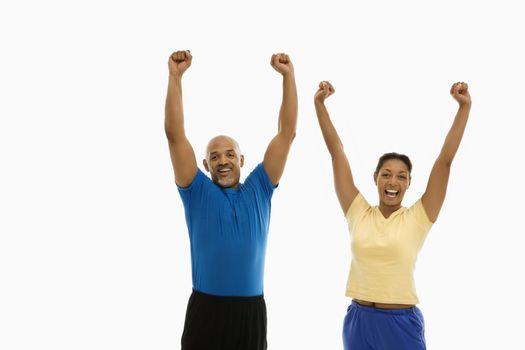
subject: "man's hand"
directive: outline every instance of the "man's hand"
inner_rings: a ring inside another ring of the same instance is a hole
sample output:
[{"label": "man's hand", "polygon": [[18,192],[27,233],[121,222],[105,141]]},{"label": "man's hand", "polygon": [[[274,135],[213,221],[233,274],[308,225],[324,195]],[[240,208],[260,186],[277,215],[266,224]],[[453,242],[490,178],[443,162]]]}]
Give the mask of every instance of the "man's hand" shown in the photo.
[{"label": "man's hand", "polygon": [[470,95],[468,91],[468,84],[463,82],[458,82],[453,84],[451,88],[450,93],[457,102],[459,103],[460,107],[466,105],[470,106],[471,104],[471,99]]},{"label": "man's hand", "polygon": [[271,65],[276,71],[280,73],[284,76],[286,75],[294,72],[294,69],[291,61],[288,55],[287,55],[283,53],[280,53],[272,55],[271,60]]},{"label": "man's hand", "polygon": [[331,83],[327,81],[323,81],[319,83],[319,88],[314,97],[314,101],[316,102],[323,103],[325,99],[332,95],[335,91],[335,90]]},{"label": "man's hand", "polygon": [[168,62],[170,75],[177,77],[182,77],[187,68],[191,67],[192,56],[189,50],[183,51],[177,51],[171,54]]}]

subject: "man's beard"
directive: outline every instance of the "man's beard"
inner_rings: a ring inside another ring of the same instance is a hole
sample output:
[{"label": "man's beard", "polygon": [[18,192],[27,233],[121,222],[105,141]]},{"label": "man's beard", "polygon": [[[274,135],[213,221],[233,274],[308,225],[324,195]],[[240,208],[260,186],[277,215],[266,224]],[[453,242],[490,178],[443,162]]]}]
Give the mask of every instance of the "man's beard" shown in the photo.
[{"label": "man's beard", "polygon": [[220,186],[225,188],[232,187],[235,181],[234,180],[233,174],[230,175],[226,177],[218,177],[217,181]]}]

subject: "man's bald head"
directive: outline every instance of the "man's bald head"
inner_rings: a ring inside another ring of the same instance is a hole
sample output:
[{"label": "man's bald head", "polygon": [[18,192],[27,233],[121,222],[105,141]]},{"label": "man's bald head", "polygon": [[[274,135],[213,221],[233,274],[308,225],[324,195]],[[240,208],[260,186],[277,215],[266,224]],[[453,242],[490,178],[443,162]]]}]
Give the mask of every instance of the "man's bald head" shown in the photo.
[{"label": "man's bald head", "polygon": [[203,164],[206,170],[210,172],[213,182],[224,188],[234,188],[238,186],[240,177],[240,168],[243,166],[244,158],[240,151],[239,143],[232,138],[225,135],[220,135],[211,139],[207,145],[206,154],[206,159],[203,160]]},{"label": "man's bald head", "polygon": [[210,152],[213,148],[217,148],[217,146],[224,146],[228,147],[229,146],[235,150],[239,155],[241,154],[240,147],[237,141],[231,137],[226,135],[220,135],[213,137],[208,143],[206,150],[206,159],[208,159]]}]

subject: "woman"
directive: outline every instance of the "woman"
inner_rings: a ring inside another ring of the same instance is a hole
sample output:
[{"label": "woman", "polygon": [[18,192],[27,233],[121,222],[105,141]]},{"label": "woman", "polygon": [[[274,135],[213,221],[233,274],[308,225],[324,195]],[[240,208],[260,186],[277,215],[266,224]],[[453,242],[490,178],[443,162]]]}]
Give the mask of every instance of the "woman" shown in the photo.
[{"label": "woman", "polygon": [[416,305],[418,301],[414,286],[413,273],[417,256],[428,232],[437,218],[445,197],[451,164],[461,141],[471,107],[471,100],[466,83],[459,82],[452,85],[450,93],[459,104],[459,109],[439,155],[432,169],[425,192],[415,204],[408,208],[402,207],[402,199],[410,184],[411,162],[407,156],[396,153],[387,153],[380,158],[374,174],[379,196],[379,206],[370,206],[360,193],[353,181],[351,169],[338,134],[331,121],[323,101],[336,91],[328,81],[320,83],[314,99],[317,116],[325,142],[332,158],[335,188],[341,208],[346,216],[352,238],[352,262],[345,294],[353,299],[345,317],[343,329],[343,341],[345,349],[357,350],[400,349],[407,350],[426,349],[423,317]]}]

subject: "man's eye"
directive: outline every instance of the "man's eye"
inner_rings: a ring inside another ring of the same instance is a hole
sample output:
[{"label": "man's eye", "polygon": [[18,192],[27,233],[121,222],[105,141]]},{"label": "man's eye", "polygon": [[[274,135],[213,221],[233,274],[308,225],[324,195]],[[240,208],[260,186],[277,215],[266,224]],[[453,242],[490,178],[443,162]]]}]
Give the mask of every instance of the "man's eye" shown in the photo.
[{"label": "man's eye", "polygon": [[401,178],[399,179],[406,180],[406,176],[402,175],[398,177]]}]

